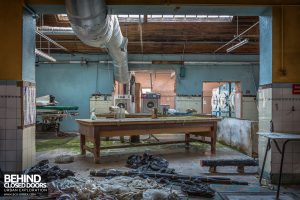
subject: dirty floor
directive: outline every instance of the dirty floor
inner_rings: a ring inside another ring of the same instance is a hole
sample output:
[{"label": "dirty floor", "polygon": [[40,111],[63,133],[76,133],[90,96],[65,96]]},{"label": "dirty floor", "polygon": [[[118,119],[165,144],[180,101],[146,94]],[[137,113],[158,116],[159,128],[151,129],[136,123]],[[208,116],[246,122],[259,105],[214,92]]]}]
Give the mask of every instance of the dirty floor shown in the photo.
[{"label": "dirty floor", "polygon": [[[134,154],[141,154],[145,152],[152,154],[161,156],[169,161],[170,167],[175,169],[177,173],[189,175],[225,176],[240,181],[246,181],[250,184],[248,186],[224,185],[212,184],[211,188],[220,193],[223,197],[216,195],[214,199],[234,199],[239,200],[244,199],[274,199],[275,191],[273,187],[260,187],[258,183],[258,167],[245,167],[245,174],[241,175],[236,172],[236,167],[221,167],[217,168],[218,174],[210,174],[207,167],[200,167],[200,160],[205,159],[241,159],[249,157],[235,150],[220,144],[217,145],[217,151],[215,155],[210,154],[210,145],[199,143],[191,143],[190,148],[187,150],[185,144],[161,145],[157,146],[137,147],[118,149],[102,150],[100,164],[94,164],[92,154],[89,153],[85,156],[81,156],[79,150],[79,141],[78,136],[74,135],[66,136],[62,138],[58,138],[53,134],[50,133],[46,134],[37,134],[37,160],[49,159],[52,164],[56,156],[64,154],[75,155],[75,162],[67,164],[59,164],[60,167],[75,171],[78,176],[89,177],[89,171],[93,169],[99,169],[110,168],[128,170],[125,165],[128,156]],[[291,186],[287,187],[283,186],[281,191],[288,193],[280,199],[300,199],[300,186]],[[180,140],[184,140],[184,135],[166,135],[157,136],[160,141]],[[105,142],[101,144],[103,146],[119,144],[118,138],[112,138],[113,141]],[[264,196],[260,197],[256,194],[270,194],[270,198]],[[147,136],[142,136],[142,140],[147,138]],[[153,138],[147,141],[155,141]],[[244,194],[253,195],[248,197]],[[192,199],[201,199],[199,198],[189,198]],[[128,141],[127,137],[124,141]]]}]

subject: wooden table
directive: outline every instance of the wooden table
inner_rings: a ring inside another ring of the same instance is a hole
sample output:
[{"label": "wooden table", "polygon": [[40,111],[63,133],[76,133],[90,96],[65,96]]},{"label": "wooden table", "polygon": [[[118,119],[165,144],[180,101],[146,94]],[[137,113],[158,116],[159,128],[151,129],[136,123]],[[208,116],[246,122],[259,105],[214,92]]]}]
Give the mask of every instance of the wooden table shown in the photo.
[{"label": "wooden table", "polygon": [[[268,151],[271,149],[271,141],[273,141],[278,151],[281,155],[280,169],[279,176],[277,191],[276,195],[276,199],[279,199],[280,191],[281,184],[282,172],[283,165],[285,152],[286,146],[289,142],[300,142],[300,134],[279,133],[270,132],[258,132],[257,134],[268,139],[267,146],[266,148],[262,166],[261,171],[259,182],[261,184],[262,179]],[[282,147],[280,148],[277,142],[279,142],[276,140],[284,140]]]},{"label": "wooden table", "polygon": [[[114,119],[110,119],[106,118],[94,120],[84,119],[78,119],[76,120],[79,125],[80,141],[81,154],[84,155],[86,154],[86,150],[92,152],[94,155],[94,159],[95,163],[100,163],[100,137],[129,136],[135,135],[158,134],[172,133],[177,134],[185,133],[185,140],[184,142],[188,145],[190,141],[190,134],[195,134],[211,138],[210,141],[201,141],[211,144],[211,152],[215,154],[216,148],[216,136],[217,124],[218,118],[185,117],[169,118],[164,118],[153,119],[149,118],[136,118]],[[88,147],[86,144],[87,140],[93,143],[93,147]],[[144,143],[139,145],[130,145],[133,146],[144,146]]]}]

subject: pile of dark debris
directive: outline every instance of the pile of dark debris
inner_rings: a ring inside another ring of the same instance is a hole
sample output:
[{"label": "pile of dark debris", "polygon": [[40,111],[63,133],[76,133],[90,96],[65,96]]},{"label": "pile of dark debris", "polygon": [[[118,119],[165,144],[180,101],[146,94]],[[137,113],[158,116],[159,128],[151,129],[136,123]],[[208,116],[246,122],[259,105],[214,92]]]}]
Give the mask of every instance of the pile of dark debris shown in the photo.
[{"label": "pile of dark debris", "polygon": [[127,166],[131,170],[123,171],[112,169],[90,170],[90,177],[76,177],[74,171],[62,169],[57,166],[51,166],[48,160],[41,161],[36,165],[24,171],[25,174],[39,174],[42,178],[42,182],[46,182],[48,186],[48,195],[42,194],[31,197],[33,199],[57,199],[61,200],[76,199],[86,200],[90,199],[109,200],[159,200],[167,200],[188,199],[188,196],[194,196],[210,198],[214,197],[215,192],[210,188],[210,184],[216,183],[219,184],[248,184],[243,182],[234,181],[228,178],[218,177],[192,176],[188,176],[176,173],[175,169],[169,168],[169,162],[165,159],[159,156],[150,155],[146,153],[142,155],[133,155],[128,157],[127,162]]}]

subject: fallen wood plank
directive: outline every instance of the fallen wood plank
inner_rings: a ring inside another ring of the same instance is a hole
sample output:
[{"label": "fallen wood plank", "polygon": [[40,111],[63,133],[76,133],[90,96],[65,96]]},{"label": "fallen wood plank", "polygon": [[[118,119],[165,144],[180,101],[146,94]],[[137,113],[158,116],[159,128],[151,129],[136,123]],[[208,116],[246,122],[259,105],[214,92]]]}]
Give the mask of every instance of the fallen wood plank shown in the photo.
[{"label": "fallen wood plank", "polygon": [[207,166],[211,167],[220,166],[258,166],[258,161],[257,161],[253,159],[236,159],[226,160],[218,159],[216,160],[201,160],[200,162],[201,166]]}]

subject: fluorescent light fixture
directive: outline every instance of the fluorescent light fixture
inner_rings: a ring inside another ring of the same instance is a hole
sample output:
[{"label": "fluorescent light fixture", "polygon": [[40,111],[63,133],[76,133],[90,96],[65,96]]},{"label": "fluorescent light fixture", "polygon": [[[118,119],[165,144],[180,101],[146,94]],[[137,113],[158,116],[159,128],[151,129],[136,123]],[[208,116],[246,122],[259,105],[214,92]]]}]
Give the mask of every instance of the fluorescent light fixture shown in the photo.
[{"label": "fluorescent light fixture", "polygon": [[247,39],[245,39],[240,42],[231,47],[226,50],[227,52],[228,53],[244,45],[248,43],[250,41]]},{"label": "fluorescent light fixture", "polygon": [[50,61],[55,62],[56,62],[56,59],[49,55],[37,49],[35,49],[35,54],[44,58]]}]

